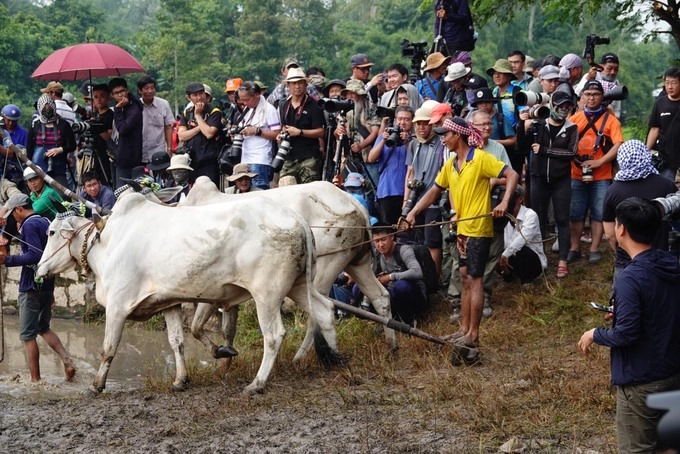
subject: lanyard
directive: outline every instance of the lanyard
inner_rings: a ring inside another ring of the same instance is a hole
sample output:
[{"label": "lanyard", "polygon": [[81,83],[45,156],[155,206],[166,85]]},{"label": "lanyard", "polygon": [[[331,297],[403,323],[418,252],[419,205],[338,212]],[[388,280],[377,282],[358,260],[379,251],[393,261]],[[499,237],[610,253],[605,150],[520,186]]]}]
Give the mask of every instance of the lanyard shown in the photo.
[{"label": "lanyard", "polygon": [[[304,98],[302,102],[295,111],[294,124],[293,124],[297,129],[303,110],[308,98],[309,97],[306,93]],[[286,111],[285,118],[284,116],[284,121],[288,121],[287,120],[289,114],[292,103],[292,97],[291,100],[288,104]]]}]

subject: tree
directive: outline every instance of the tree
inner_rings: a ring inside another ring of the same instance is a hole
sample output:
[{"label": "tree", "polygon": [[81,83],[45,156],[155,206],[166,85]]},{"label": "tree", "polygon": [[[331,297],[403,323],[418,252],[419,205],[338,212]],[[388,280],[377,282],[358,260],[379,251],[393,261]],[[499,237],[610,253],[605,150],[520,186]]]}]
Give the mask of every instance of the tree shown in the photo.
[{"label": "tree", "polygon": [[[607,0],[544,0],[540,3],[549,21],[577,25],[582,21],[584,17],[593,16],[600,11],[605,11],[613,21],[641,33],[647,37],[660,34],[670,34],[674,40],[676,45],[680,50],[680,18],[678,8],[680,4],[677,0],[619,0],[615,1]],[[511,22],[518,11],[524,13],[532,6],[536,4],[536,0],[519,0],[499,2],[495,0],[470,0],[475,20],[481,25],[493,19]],[[649,24],[662,25],[664,22],[671,30],[650,30],[642,27]],[[431,0],[425,0],[420,8],[431,8],[432,4]]]}]

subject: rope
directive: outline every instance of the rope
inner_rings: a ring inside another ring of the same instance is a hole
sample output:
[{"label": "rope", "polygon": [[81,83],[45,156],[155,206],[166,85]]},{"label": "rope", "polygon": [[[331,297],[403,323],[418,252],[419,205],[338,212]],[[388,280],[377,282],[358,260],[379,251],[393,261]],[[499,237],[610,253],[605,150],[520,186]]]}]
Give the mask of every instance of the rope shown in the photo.
[{"label": "rope", "polygon": [[[350,246],[331,251],[321,254],[317,254],[317,257],[322,256],[330,255],[341,252],[371,243],[376,240],[380,239],[413,229],[439,226],[449,224],[453,222],[457,223],[464,222],[481,218],[492,216],[491,212],[462,219],[434,222],[427,224],[414,225],[407,228],[401,228],[397,225],[391,225],[396,232],[375,237],[369,240],[366,240]],[[543,240],[530,240],[525,237],[521,230],[521,220],[519,220],[509,213],[504,214],[515,226],[515,228],[528,244],[546,243],[555,239],[557,235],[553,235]],[[337,229],[354,229],[371,230],[371,227],[361,226],[310,226],[310,228]]]}]

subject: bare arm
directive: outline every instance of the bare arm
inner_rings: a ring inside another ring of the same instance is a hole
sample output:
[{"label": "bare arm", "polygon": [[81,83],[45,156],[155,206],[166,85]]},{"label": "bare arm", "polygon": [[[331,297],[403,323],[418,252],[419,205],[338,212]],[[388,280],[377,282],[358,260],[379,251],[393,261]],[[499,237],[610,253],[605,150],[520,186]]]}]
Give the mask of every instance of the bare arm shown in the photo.
[{"label": "bare arm", "polygon": [[659,127],[652,127],[649,131],[646,142],[647,148],[651,150],[655,147],[659,135],[660,129]]},{"label": "bare arm", "polygon": [[616,251],[617,242],[615,236],[615,223],[611,222],[603,221],[603,226],[605,235],[612,249]]}]

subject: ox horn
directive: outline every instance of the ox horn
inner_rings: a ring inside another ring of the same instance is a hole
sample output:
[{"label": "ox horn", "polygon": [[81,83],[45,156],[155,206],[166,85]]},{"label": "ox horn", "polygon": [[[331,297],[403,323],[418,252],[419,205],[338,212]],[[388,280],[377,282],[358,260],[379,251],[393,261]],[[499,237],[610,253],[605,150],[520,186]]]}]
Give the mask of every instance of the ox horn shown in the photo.
[{"label": "ox horn", "polygon": [[92,214],[92,220],[96,228],[101,232],[104,228],[109,217],[105,216],[100,216],[98,213],[94,212]]},{"label": "ox horn", "polygon": [[140,183],[133,179],[121,178],[120,179],[120,180],[127,184],[136,192],[141,192],[144,188]]},{"label": "ox horn", "polygon": [[58,213],[64,213],[68,211],[68,210],[62,203],[62,202],[51,195],[49,195],[49,198],[53,207],[55,208]]}]

